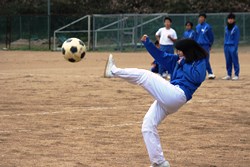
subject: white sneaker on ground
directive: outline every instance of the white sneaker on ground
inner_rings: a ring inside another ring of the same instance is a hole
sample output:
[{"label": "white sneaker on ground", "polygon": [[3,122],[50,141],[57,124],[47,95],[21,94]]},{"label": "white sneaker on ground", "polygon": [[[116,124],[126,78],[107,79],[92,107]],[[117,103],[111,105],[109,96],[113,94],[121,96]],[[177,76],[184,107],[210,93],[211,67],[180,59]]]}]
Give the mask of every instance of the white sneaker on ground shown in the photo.
[{"label": "white sneaker on ground", "polygon": [[111,71],[111,69],[114,64],[114,60],[112,54],[110,54],[107,60],[104,72],[104,77],[106,78],[110,78],[114,77],[114,76]]},{"label": "white sneaker on ground", "polygon": [[231,78],[231,77],[227,75],[228,76],[223,77],[222,80],[230,80]]},{"label": "white sneaker on ground", "polygon": [[157,165],[158,164],[154,164],[151,166],[149,167],[170,167],[170,165],[168,161],[167,161],[163,162],[164,163]]},{"label": "white sneaker on ground", "polygon": [[208,74],[208,79],[215,79],[217,77],[213,74]]},{"label": "white sneaker on ground", "polygon": [[231,79],[234,80],[239,80],[239,77],[237,76],[235,76]]}]

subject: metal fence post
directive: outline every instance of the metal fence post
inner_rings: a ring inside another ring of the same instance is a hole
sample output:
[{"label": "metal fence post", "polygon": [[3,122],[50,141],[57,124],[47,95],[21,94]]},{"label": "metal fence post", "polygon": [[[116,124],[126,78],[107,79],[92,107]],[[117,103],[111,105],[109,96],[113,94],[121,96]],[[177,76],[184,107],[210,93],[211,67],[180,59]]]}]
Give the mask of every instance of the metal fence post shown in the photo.
[{"label": "metal fence post", "polygon": [[246,30],[245,17],[245,13],[243,13],[243,39],[244,43],[246,39]]},{"label": "metal fence post", "polygon": [[95,50],[96,48],[96,36],[95,23],[95,15],[93,15],[93,44],[92,49]]},{"label": "metal fence post", "polygon": [[49,51],[51,49],[51,45],[50,32],[50,27],[51,29],[50,22],[50,16],[51,18],[50,9],[50,0],[48,0],[48,5],[47,3],[48,7],[47,5],[48,10],[47,8],[48,12],[47,10],[48,14],[47,16],[48,18],[47,22],[48,21],[47,23],[48,25],[47,24],[48,28],[47,26],[48,30],[47,28],[48,34],[48,39],[49,43],[48,41],[49,45]]},{"label": "metal fence post", "polygon": [[89,50],[90,49],[90,45],[91,33],[91,17],[92,16],[88,15],[88,44],[87,49]]},{"label": "metal fence post", "polygon": [[19,34],[21,40],[22,38],[22,16],[20,14],[19,18],[19,22],[20,30],[19,28],[20,34],[20,36]]}]

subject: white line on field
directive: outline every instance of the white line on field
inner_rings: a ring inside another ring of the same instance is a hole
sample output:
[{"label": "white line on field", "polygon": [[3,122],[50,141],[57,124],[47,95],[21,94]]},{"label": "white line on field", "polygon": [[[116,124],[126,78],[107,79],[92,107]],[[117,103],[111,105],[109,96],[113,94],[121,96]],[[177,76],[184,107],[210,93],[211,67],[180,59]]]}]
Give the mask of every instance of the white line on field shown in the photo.
[{"label": "white line on field", "polygon": [[12,114],[10,114],[0,115],[0,117],[5,117],[20,116],[30,116],[45,115],[50,115],[57,114],[66,113],[70,113],[79,111],[90,110],[90,111],[93,110],[98,110],[113,109],[117,109],[114,107],[87,107],[89,108],[85,107],[87,108],[82,108],[70,110],[71,109],[67,110],[58,111],[50,112],[44,112],[28,113]]},{"label": "white line on field", "polygon": [[[128,106],[120,106],[118,107],[84,107],[76,109],[71,110],[69,109],[62,110],[60,111],[48,112],[44,112],[28,113],[12,114],[8,114],[0,115],[0,119],[2,117],[13,117],[18,116],[16,117],[23,116],[29,116],[46,115],[60,114],[65,113],[71,113],[81,111],[93,111],[106,110],[110,110],[124,108],[128,108]],[[136,106],[132,106],[135,107],[145,107],[145,105],[134,105]]]},{"label": "white line on field", "polygon": [[[24,78],[29,77],[33,77],[37,76],[42,77],[57,76],[61,74],[53,74],[49,73],[51,74],[34,73],[21,73],[5,72],[6,73],[2,72],[1,71],[0,75],[7,75],[8,78],[11,74],[13,76],[14,74],[15,78],[24,77]],[[69,75],[71,76],[67,78],[71,78],[74,77],[77,78],[83,78],[83,75]],[[100,75],[91,75],[87,77],[94,78],[100,78]]]},{"label": "white line on field", "polygon": [[[102,129],[115,128],[131,126],[133,126],[143,123],[140,121],[136,122],[132,122],[119,124],[114,124],[99,126],[80,127],[66,128],[62,128],[62,130],[68,131],[73,132],[71,131],[84,130],[91,130]],[[48,129],[49,130],[43,129],[33,129],[35,130],[27,129],[14,129],[12,130],[2,130],[1,129],[0,134],[7,133],[11,133],[18,132],[23,133],[35,131],[41,131],[45,132],[46,131],[51,131]]]},{"label": "white line on field", "polygon": [[101,126],[89,127],[81,127],[67,128],[64,130],[68,131],[83,130],[89,129],[87,130],[89,130],[101,128],[102,129],[109,128],[124,127],[128,126],[132,126],[143,123],[140,121],[138,122],[134,122],[119,124],[114,124]]},{"label": "white line on field", "polygon": [[[56,114],[69,113],[81,111],[86,111],[86,110],[90,111],[105,110],[110,110],[114,109],[129,108],[126,106],[117,106],[115,107],[85,107],[71,110],[67,109],[60,111],[50,112],[46,112],[28,113],[18,114],[0,115],[0,118],[9,117],[32,116],[43,115],[51,115]],[[62,129],[66,131],[89,130],[92,130],[110,128],[117,128],[121,127],[134,126],[138,124],[140,124],[143,122],[126,122],[128,123],[115,124],[105,125],[95,126],[81,127],[63,128]],[[49,131],[46,129],[15,129],[11,130],[0,130],[0,134],[7,133],[12,133],[16,132],[25,133],[35,131]],[[142,105],[136,105],[132,107],[146,107],[148,106]]]}]

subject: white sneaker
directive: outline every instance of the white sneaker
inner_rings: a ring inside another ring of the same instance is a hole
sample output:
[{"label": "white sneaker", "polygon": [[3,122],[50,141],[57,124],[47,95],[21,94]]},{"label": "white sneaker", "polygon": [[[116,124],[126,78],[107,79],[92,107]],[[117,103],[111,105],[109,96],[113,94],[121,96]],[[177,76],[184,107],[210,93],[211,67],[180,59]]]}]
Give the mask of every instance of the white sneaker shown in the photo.
[{"label": "white sneaker", "polygon": [[215,79],[217,77],[213,74],[208,74],[208,79]]},{"label": "white sneaker", "polygon": [[170,165],[168,161],[167,161],[163,162],[164,163],[157,165],[158,164],[154,164],[151,166],[149,167],[170,167]]},{"label": "white sneaker", "polygon": [[114,76],[111,71],[111,69],[114,64],[114,60],[112,54],[110,54],[107,60],[104,72],[104,77],[106,78],[110,78],[114,77]]},{"label": "white sneaker", "polygon": [[237,76],[235,76],[231,79],[234,80],[239,80],[239,77]]},{"label": "white sneaker", "polygon": [[230,80],[231,78],[231,77],[227,75],[228,76],[223,77],[222,80]]}]

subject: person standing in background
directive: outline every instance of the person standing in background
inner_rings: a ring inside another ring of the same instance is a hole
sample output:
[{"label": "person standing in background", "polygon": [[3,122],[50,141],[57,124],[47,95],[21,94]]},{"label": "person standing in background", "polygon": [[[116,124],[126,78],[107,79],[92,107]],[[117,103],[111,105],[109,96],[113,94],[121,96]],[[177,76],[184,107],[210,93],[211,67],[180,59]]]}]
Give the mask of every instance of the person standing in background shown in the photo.
[{"label": "person standing in background", "polygon": [[186,31],[183,33],[183,38],[187,39],[188,38],[195,40],[196,34],[196,33],[193,29],[193,23],[189,21],[188,20],[185,24]]},{"label": "person standing in background", "polygon": [[205,13],[200,13],[199,16],[198,20],[199,24],[196,27],[196,42],[204,49],[208,52],[208,54],[206,62],[206,67],[208,74],[208,79],[215,79],[216,77],[213,73],[210,63],[210,51],[214,41],[214,35],[211,26],[207,23],[206,22],[206,17],[207,17]]},{"label": "person standing in background", "polygon": [[[238,55],[238,47],[240,34],[238,26],[235,23],[235,15],[232,13],[230,13],[227,17],[227,25],[225,29],[224,47],[224,51],[226,63],[227,75],[221,79],[227,80],[231,80],[230,79],[234,80],[238,80],[239,78],[239,71],[240,71]],[[233,64],[234,68],[235,75],[232,79],[232,66]]]},{"label": "person standing in background", "polygon": [[[156,33],[156,39],[159,41],[160,45],[160,50],[161,50],[168,53],[173,54],[174,54],[174,43],[177,39],[177,35],[175,30],[171,28],[172,20],[171,18],[167,17],[164,18],[164,23],[165,27],[159,29]],[[159,68],[159,74],[161,74],[164,78],[166,74],[166,69],[160,65]],[[171,71],[170,73],[168,70],[168,72],[170,75],[166,76],[169,78],[167,79],[170,79]]]}]

